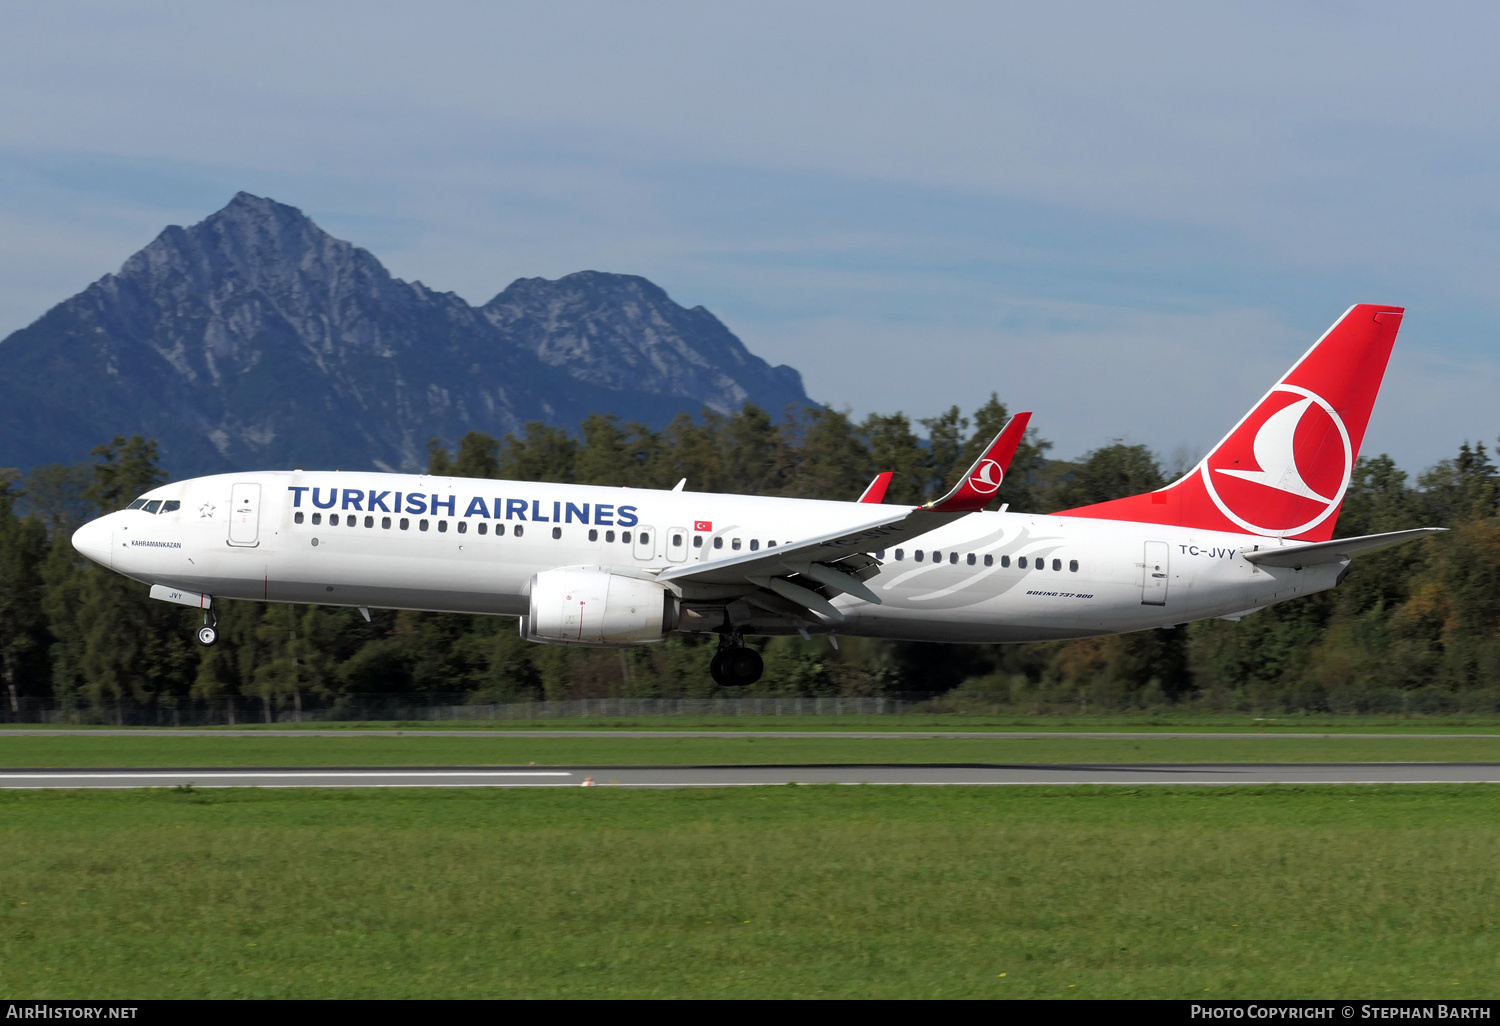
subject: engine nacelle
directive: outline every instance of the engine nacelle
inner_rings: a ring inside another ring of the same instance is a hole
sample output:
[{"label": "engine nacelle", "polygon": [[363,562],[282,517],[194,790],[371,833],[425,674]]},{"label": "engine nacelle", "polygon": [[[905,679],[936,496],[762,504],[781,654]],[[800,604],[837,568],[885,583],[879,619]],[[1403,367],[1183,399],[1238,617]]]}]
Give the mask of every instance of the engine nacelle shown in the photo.
[{"label": "engine nacelle", "polygon": [[612,573],[598,568],[551,569],[537,574],[530,581],[530,613],[522,624],[522,636],[532,641],[584,645],[612,645],[655,642],[677,626],[678,604],[675,594],[657,582]]}]

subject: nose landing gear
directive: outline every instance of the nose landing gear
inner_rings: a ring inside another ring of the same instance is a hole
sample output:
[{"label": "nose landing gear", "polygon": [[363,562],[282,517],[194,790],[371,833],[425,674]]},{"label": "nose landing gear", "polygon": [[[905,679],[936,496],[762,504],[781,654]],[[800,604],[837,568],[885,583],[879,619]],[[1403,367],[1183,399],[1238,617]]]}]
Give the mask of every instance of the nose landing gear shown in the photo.
[{"label": "nose landing gear", "polygon": [[764,666],[762,658],[755,650],[745,647],[742,637],[737,633],[721,637],[720,647],[710,662],[710,673],[715,682],[726,687],[743,687],[755,683],[763,674]]},{"label": "nose landing gear", "polygon": [[196,631],[196,636],[199,643],[205,646],[212,646],[217,642],[216,619],[209,611],[204,610],[204,624]]}]

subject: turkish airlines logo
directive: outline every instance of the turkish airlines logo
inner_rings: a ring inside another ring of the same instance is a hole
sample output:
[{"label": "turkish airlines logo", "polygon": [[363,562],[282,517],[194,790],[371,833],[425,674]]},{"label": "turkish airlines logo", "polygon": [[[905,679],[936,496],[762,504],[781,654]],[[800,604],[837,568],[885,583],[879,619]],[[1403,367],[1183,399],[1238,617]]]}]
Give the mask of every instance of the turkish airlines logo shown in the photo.
[{"label": "turkish airlines logo", "polygon": [[1211,499],[1228,518],[1245,530],[1268,536],[1296,536],[1322,523],[1338,508],[1351,480],[1354,455],[1346,426],[1331,405],[1319,395],[1296,385],[1280,384],[1205,461],[1200,472]]},{"label": "turkish airlines logo", "polygon": [[1003,481],[1004,471],[999,462],[993,459],[985,459],[979,464],[977,470],[968,478],[968,485],[974,491],[980,494],[992,494],[998,490]]}]

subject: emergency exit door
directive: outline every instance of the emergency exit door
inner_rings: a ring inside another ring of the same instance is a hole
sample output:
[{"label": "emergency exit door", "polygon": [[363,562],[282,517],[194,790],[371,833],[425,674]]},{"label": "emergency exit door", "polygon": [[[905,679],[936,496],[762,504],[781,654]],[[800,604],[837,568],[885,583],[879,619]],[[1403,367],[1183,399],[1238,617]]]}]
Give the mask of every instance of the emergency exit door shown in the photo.
[{"label": "emergency exit door", "polygon": [[1169,547],[1166,542],[1148,541],[1144,543],[1144,556],[1142,584],[1142,604],[1151,605],[1165,605],[1167,600],[1169,577]]},{"label": "emergency exit door", "polygon": [[647,561],[653,560],[656,555],[656,532],[653,527],[645,525],[637,525],[633,546],[634,557],[638,560]]},{"label": "emergency exit door", "polygon": [[228,543],[232,546],[255,547],[258,543],[258,530],[260,511],[261,486],[257,483],[236,483],[232,487]]}]

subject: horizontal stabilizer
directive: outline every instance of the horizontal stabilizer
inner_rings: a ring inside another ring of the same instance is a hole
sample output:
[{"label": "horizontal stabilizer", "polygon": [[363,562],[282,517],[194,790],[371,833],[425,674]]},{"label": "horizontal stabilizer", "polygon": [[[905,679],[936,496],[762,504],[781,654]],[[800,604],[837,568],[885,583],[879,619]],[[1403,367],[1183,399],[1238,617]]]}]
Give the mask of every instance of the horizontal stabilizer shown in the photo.
[{"label": "horizontal stabilizer", "polygon": [[1377,550],[1443,532],[1444,528],[1418,528],[1303,545],[1249,549],[1242,549],[1241,554],[1248,562],[1265,566],[1298,568],[1345,561],[1358,553]]}]

